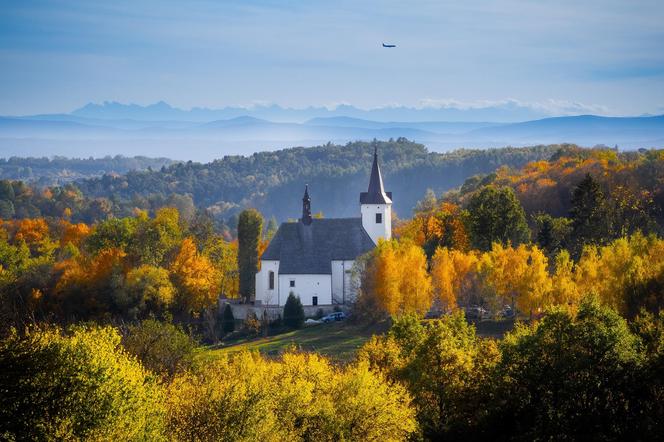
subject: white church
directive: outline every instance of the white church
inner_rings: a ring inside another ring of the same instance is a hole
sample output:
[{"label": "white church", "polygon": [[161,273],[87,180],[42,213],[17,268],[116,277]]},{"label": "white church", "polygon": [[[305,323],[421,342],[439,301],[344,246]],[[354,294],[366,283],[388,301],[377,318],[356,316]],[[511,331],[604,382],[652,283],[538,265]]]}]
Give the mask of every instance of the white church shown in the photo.
[{"label": "white church", "polygon": [[375,149],[368,191],[360,193],[360,218],[314,219],[311,214],[311,200],[306,186],[303,201],[302,217],[296,222],[282,223],[269,245],[261,257],[260,271],[256,274],[256,284],[255,305],[283,306],[291,292],[298,296],[304,306],[322,306],[347,303],[355,296],[351,270],[357,257],[373,249],[381,238],[391,239],[392,192],[385,192]]}]

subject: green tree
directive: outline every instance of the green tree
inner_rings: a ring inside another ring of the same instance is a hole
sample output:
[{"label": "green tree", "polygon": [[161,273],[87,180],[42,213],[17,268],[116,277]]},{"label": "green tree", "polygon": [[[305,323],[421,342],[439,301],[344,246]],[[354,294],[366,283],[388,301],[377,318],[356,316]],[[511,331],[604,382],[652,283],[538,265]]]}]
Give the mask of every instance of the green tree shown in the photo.
[{"label": "green tree", "polygon": [[278,224],[276,218],[274,216],[270,217],[270,218],[266,227],[265,238],[268,241],[270,241],[278,229]]},{"label": "green tree", "polygon": [[261,214],[255,209],[248,209],[241,212],[238,223],[238,241],[239,245],[238,252],[239,286],[240,295],[247,301],[255,294],[255,275],[258,269],[259,251],[260,244],[263,227],[263,219]]},{"label": "green tree", "polygon": [[468,204],[469,220],[469,227],[472,242],[474,247],[484,251],[490,250],[493,242],[498,242],[505,245],[509,242],[514,246],[527,242],[529,238],[530,232],[527,224],[524,210],[512,189],[508,187],[496,187],[491,185],[484,187],[472,196]]},{"label": "green tree", "polygon": [[296,329],[302,327],[304,323],[305,317],[304,310],[300,298],[295,295],[291,292],[288,297],[285,305],[283,313],[284,317],[284,323],[287,327]]},{"label": "green tree", "polygon": [[222,321],[222,330],[224,334],[230,333],[235,330],[235,319],[233,313],[232,308],[230,304],[226,304],[223,312]]},{"label": "green tree", "polygon": [[639,379],[643,371],[644,358],[640,339],[630,332],[627,322],[614,311],[591,298],[583,302],[576,315],[564,309],[553,310],[538,323],[518,328],[501,342],[502,357],[497,370],[495,379],[500,381],[494,397],[501,398],[493,404],[492,428],[496,439],[541,440],[557,439],[592,440],[650,439],[653,433],[642,423],[653,403],[653,398]]},{"label": "green tree", "polygon": [[15,213],[15,208],[13,202],[8,200],[4,200],[0,199],[0,219],[11,219],[14,217]]},{"label": "green tree", "polygon": [[569,236],[571,231],[571,221],[563,217],[555,218],[548,214],[537,214],[534,219],[537,229],[536,242],[539,247],[546,252],[549,257],[555,256],[561,249],[565,249],[569,240]]},{"label": "green tree", "polygon": [[571,201],[570,217],[572,221],[571,225],[572,229],[571,236],[573,243],[576,256],[579,256],[584,245],[588,244],[599,245],[603,243],[609,239],[610,221],[605,197],[598,183],[589,173],[584,178],[577,186],[574,190]]},{"label": "green tree", "polygon": [[7,180],[0,180],[0,200],[4,200],[13,202],[15,199],[15,193],[11,182]]}]

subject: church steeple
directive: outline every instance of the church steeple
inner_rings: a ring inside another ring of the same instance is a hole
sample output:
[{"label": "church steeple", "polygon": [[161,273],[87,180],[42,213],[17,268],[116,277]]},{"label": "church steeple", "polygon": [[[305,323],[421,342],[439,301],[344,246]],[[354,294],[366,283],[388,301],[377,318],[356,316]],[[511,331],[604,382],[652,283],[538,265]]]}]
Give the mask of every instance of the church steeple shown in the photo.
[{"label": "church steeple", "polygon": [[360,202],[362,204],[391,204],[391,192],[385,192],[383,182],[381,171],[378,163],[377,146],[374,146],[373,162],[371,172],[368,190],[369,191],[361,193]]},{"label": "church steeple", "polygon": [[375,244],[382,238],[387,240],[391,239],[391,222],[392,214],[391,210],[392,200],[392,192],[385,192],[380,168],[378,162],[377,145],[374,145],[374,150],[373,161],[369,183],[368,191],[360,193],[360,207],[362,219],[362,225]]},{"label": "church steeple", "polygon": [[311,199],[308,193],[308,183],[305,187],[305,192],[302,201],[303,201],[302,216],[301,220],[304,225],[310,225],[312,221],[311,208]]}]

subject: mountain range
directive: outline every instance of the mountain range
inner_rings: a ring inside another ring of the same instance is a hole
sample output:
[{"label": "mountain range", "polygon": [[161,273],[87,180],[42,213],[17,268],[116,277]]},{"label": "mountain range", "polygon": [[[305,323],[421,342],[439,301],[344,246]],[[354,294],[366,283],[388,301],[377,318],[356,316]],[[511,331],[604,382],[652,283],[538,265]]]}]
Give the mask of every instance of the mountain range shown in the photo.
[{"label": "mountain range", "polygon": [[[478,110],[467,120],[444,119],[446,112],[453,116],[468,110],[444,108],[384,108],[372,110],[361,110],[351,106],[341,106],[331,110],[324,108],[288,109],[277,106],[260,106],[252,108],[227,108],[216,110],[197,108],[185,111],[161,102],[150,106],[126,105],[116,103],[90,104],[69,114],[56,114],[15,117],[0,117],[0,157],[33,156],[101,157],[111,155],[166,157],[178,160],[208,161],[228,155],[247,155],[257,151],[269,151],[286,147],[319,145],[329,142],[340,144],[358,140],[407,138],[426,145],[433,151],[442,152],[461,147],[472,148],[568,143],[590,146],[601,144],[629,149],[664,146],[664,116],[614,117],[583,115],[542,118],[516,122],[504,122],[487,108]],[[390,112],[402,116],[403,120],[389,120]],[[512,118],[521,112],[515,103]]]}]

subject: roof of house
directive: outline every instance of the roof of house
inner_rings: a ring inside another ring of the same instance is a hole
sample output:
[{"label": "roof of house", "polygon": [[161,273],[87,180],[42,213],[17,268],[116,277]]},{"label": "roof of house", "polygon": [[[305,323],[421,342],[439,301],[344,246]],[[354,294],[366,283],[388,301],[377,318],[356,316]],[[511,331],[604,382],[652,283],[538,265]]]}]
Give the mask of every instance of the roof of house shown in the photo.
[{"label": "roof of house", "polygon": [[385,192],[383,183],[382,176],[378,162],[377,149],[375,149],[368,191],[360,193],[360,204],[388,204],[392,203],[392,192]]},{"label": "roof of house", "polygon": [[361,218],[341,218],[339,219],[313,219],[310,225],[306,225],[301,222],[282,223],[269,245],[261,257],[262,260],[279,260],[279,274],[331,274],[331,260],[354,260],[359,256],[373,249],[375,245],[363,227]]}]

